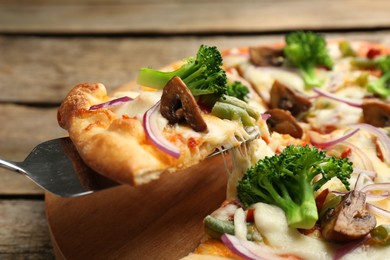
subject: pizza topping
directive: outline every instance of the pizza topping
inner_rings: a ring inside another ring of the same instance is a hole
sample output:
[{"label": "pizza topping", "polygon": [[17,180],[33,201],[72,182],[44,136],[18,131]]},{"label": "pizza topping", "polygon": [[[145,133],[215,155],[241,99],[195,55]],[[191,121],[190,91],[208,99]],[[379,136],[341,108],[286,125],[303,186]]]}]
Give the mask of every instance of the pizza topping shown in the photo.
[{"label": "pizza topping", "polygon": [[248,114],[248,115],[256,120],[259,118],[260,114],[253,108],[245,102],[236,98],[232,96],[222,96],[222,98],[218,101],[225,103],[244,109]]},{"label": "pizza topping", "polygon": [[311,105],[311,101],[306,97],[302,94],[297,91],[292,89],[278,81],[275,81],[271,88],[270,95],[270,108],[278,108],[290,111],[292,115],[296,117],[302,113],[307,111]]},{"label": "pizza topping", "polygon": [[339,47],[338,45],[342,57],[355,57],[357,55],[356,52],[351,45],[349,41],[345,40],[343,40],[339,42]]},{"label": "pizza topping", "polygon": [[302,74],[307,89],[309,89],[315,86],[321,86],[324,82],[316,75],[315,68],[318,66],[323,66],[329,69],[333,68],[333,62],[328,52],[327,45],[325,39],[322,35],[311,32],[298,31],[287,34],[285,38],[286,44],[284,48],[284,53],[287,59],[287,63],[299,69]]},{"label": "pizza topping", "polygon": [[106,102],[94,105],[89,108],[89,110],[96,110],[102,108],[110,108],[121,105],[124,103],[126,103],[133,100],[133,98],[127,96],[123,96]]},{"label": "pizza topping", "polygon": [[246,240],[247,232],[246,219],[246,215],[243,209],[241,208],[240,208],[236,210],[234,214],[234,235],[238,238],[244,240]]},{"label": "pizza topping", "polygon": [[283,49],[279,49],[263,46],[259,46],[257,47],[250,47],[249,50],[250,60],[254,65],[259,66],[279,66],[283,65],[284,61],[284,56]]},{"label": "pizza topping", "polygon": [[388,102],[384,102],[377,99],[365,99],[362,105],[364,121],[367,123],[376,127],[386,127],[390,126],[390,105]]},{"label": "pizza topping", "polygon": [[211,114],[222,119],[235,120],[241,121],[244,126],[255,126],[255,122],[260,116],[260,114],[245,102],[231,96],[224,96],[218,100],[214,105],[211,111]]},{"label": "pizza topping", "polygon": [[296,229],[288,226],[285,213],[282,209],[276,206],[263,203],[260,202],[253,205],[255,209],[255,223],[257,228],[263,237],[265,242],[280,254],[291,256],[297,256],[291,259],[316,259],[327,260],[332,259],[332,253],[329,251],[335,247],[330,243],[325,242],[316,237],[305,235]]},{"label": "pizza topping", "polygon": [[228,96],[232,96],[244,101],[248,100],[249,88],[239,81],[232,81],[234,82],[229,82],[227,85],[227,94]]},{"label": "pizza topping", "polygon": [[197,104],[195,99],[189,90],[184,83],[179,77],[175,76],[170,80],[164,88],[161,98],[160,111],[163,117],[167,119],[170,124],[173,124],[185,121],[196,131],[200,132],[207,131],[207,125],[203,118],[200,110]]},{"label": "pizza topping", "polygon": [[373,241],[377,244],[384,245],[390,245],[390,225],[379,225],[374,229],[370,232]]},{"label": "pizza topping", "polygon": [[219,102],[216,102],[212,109],[211,114],[218,117],[222,119],[235,120],[241,121],[241,123],[245,126],[253,126],[256,124],[253,120],[245,110],[239,107],[226,103],[218,101]]},{"label": "pizza topping", "polygon": [[321,222],[321,232],[324,238],[331,241],[340,242],[345,242],[363,238],[373,230],[376,225],[376,218],[365,209],[365,202],[366,196],[364,192],[360,192],[355,190],[356,191],[351,192],[344,196],[340,204],[335,208],[328,211],[325,215]]},{"label": "pizza topping", "polygon": [[367,90],[380,97],[384,99],[385,99],[390,96],[390,56],[384,56],[386,57],[381,57],[377,59],[376,58],[376,63],[377,67],[382,73],[382,74],[377,80],[370,82],[367,86]]},{"label": "pizza topping", "polygon": [[340,143],[346,140],[355,134],[361,129],[358,128],[356,128],[351,131],[348,132],[342,136],[335,139],[330,140],[326,141],[321,141],[317,132],[311,131],[309,133],[311,144],[312,144],[317,147],[322,149],[330,147]]},{"label": "pizza topping", "polygon": [[175,76],[180,77],[195,97],[202,95],[207,95],[212,94],[221,95],[226,93],[226,83],[227,79],[225,71],[221,68],[222,64],[222,56],[216,47],[212,47],[201,45],[195,58],[191,57],[187,58],[187,63],[176,70],[168,72],[159,71],[148,68],[142,68],[139,73],[137,81],[141,85],[157,89],[163,89],[168,82]]},{"label": "pizza topping", "polygon": [[157,124],[157,118],[159,113],[160,107],[160,102],[158,102],[145,113],[143,117],[143,124],[145,131],[146,135],[151,142],[159,149],[176,158],[180,158],[180,152],[179,148],[175,146],[170,142],[162,135],[160,130]]},{"label": "pizza topping", "polygon": [[390,139],[388,135],[380,129],[368,124],[364,124],[362,123],[360,124],[355,124],[350,126],[354,127],[359,128],[369,133],[374,137],[376,138],[376,141],[378,145],[378,149],[379,149],[385,163],[390,164]]},{"label": "pizza topping", "polygon": [[282,256],[277,255],[271,248],[264,245],[256,244],[252,242],[239,239],[235,236],[227,234],[223,234],[221,238],[225,245],[236,254],[241,257],[245,259],[256,260],[270,259],[277,260],[286,260],[286,258]]},{"label": "pizza topping", "polygon": [[[238,183],[237,190],[239,198],[246,208],[257,202],[263,202],[276,205],[283,209],[286,215],[289,226],[294,228],[309,229],[313,227],[318,219],[318,214],[314,195],[314,191],[320,188],[333,177],[336,177],[349,189],[349,181],[352,171],[352,163],[345,159],[341,159],[326,156],[325,152],[319,150],[313,147],[305,146],[295,146],[289,145],[280,154],[260,160],[252,167],[246,171],[243,178]],[[318,179],[317,175],[322,177]]]},{"label": "pizza topping", "polygon": [[274,109],[270,109],[265,112],[265,114],[269,114],[271,116],[266,120],[269,130],[272,132],[277,132],[283,134],[288,134],[296,138],[301,138],[303,134],[303,131],[301,127],[298,123],[296,119],[292,116],[290,112],[286,110],[276,108]]},{"label": "pizza topping", "polygon": [[313,88],[313,91],[319,95],[336,101],[341,102],[350,106],[360,108],[362,107],[362,102],[357,100],[353,100],[348,98],[342,97],[339,95],[334,94],[323,90],[318,88]]},{"label": "pizza topping", "polygon": [[[333,260],[337,260],[341,259],[348,254],[355,250],[364,245],[370,240],[369,236],[366,236],[361,239],[356,240],[348,243],[342,246],[336,250],[335,251],[333,258]],[[358,255],[354,257],[360,258],[361,256],[359,253]],[[366,258],[369,259],[371,258]]]},{"label": "pizza topping", "polygon": [[373,48],[375,47],[371,48],[367,51],[366,57],[370,59],[372,59],[376,58],[376,57],[381,55],[382,51],[378,48]]}]

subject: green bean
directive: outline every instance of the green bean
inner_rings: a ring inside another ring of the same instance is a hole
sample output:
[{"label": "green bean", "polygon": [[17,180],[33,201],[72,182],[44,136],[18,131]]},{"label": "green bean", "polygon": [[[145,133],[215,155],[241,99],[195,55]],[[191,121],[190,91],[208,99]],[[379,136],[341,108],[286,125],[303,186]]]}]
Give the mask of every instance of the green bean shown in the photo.
[{"label": "green bean", "polygon": [[339,42],[339,49],[343,57],[355,57],[356,55],[356,53],[350,44],[350,42],[345,40]]},{"label": "green bean", "polygon": [[259,117],[260,116],[258,112],[247,104],[247,103],[237,98],[229,96],[223,96],[220,101],[226,103],[239,107],[243,109],[252,117],[257,120]]},{"label": "green bean", "polygon": [[244,126],[254,126],[254,121],[252,117],[250,117],[246,110],[237,106],[219,101],[217,102],[216,102],[212,109],[211,114],[218,117],[222,119],[235,120],[240,120]]},{"label": "green bean", "polygon": [[376,243],[382,245],[389,245],[390,243],[390,225],[380,225],[371,231],[372,240]]}]

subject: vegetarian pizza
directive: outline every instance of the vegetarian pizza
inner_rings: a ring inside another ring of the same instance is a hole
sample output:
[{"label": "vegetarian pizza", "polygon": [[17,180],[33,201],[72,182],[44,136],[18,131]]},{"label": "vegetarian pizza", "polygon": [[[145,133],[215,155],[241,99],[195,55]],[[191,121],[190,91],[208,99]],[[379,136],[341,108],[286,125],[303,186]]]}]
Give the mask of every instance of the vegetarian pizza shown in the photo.
[{"label": "vegetarian pizza", "polygon": [[68,94],[58,110],[58,121],[61,127],[65,128],[83,160],[94,170],[121,183],[133,185],[141,185],[158,178],[164,172],[171,172],[191,166],[201,161],[217,150],[238,146],[244,141],[268,135],[267,125],[261,114],[263,104],[260,98],[240,83],[230,80],[222,66],[222,57],[217,48],[202,45],[195,57],[191,57],[166,69],[172,71],[160,71],[149,68],[141,68],[138,79],[138,87],[127,92],[115,93],[109,96],[104,85],[99,83],[85,83],[75,86]]},{"label": "vegetarian pizza", "polygon": [[132,185],[141,185],[158,178],[163,172],[175,172],[201,162],[215,151],[228,149],[226,159],[232,161],[232,167],[227,167],[228,177],[226,200],[219,209],[204,218],[205,238],[188,259],[387,259],[390,255],[390,142],[389,137],[390,115],[390,62],[389,49],[379,44],[341,40],[328,41],[320,34],[299,31],[287,34],[284,41],[270,45],[230,49],[220,53],[216,47],[200,46],[197,54],[161,70],[142,68],[139,72],[135,89],[109,94],[101,83],[85,83],[74,87],[66,97],[58,112],[58,123],[65,128],[86,164],[101,174],[120,182]]}]

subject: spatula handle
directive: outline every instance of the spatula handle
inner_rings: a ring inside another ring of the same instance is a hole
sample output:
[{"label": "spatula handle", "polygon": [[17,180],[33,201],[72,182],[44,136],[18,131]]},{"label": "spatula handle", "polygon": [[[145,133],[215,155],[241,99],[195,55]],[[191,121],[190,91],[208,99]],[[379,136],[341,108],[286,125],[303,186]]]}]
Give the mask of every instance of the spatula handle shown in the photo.
[{"label": "spatula handle", "polygon": [[6,169],[16,172],[21,173],[26,173],[24,169],[19,166],[18,163],[13,162],[1,159],[0,160],[0,167]]}]

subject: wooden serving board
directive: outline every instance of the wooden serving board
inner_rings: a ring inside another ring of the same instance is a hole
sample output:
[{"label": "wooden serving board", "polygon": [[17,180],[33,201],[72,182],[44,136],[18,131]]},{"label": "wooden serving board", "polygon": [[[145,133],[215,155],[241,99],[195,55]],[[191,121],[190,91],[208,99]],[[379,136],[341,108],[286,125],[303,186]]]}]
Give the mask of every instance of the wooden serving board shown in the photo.
[{"label": "wooden serving board", "polygon": [[222,157],[214,156],[195,166],[181,172],[163,174],[161,178],[146,185],[134,188],[125,185],[82,197],[72,198],[62,198],[46,193],[46,211],[55,254],[58,259],[179,259],[187,255],[195,249],[204,235],[202,220],[222,203],[226,195],[226,184],[227,176]]}]

